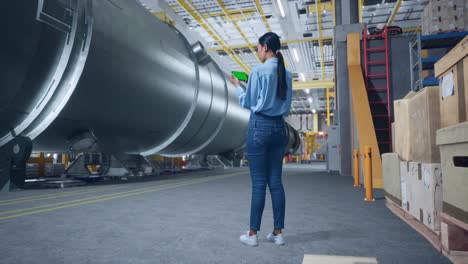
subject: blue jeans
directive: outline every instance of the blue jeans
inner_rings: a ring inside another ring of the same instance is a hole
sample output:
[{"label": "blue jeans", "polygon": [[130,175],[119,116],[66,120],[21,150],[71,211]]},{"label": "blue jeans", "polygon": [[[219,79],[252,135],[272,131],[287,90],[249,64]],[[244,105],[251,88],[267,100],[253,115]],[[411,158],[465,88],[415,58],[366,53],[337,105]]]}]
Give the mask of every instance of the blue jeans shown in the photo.
[{"label": "blue jeans", "polygon": [[266,187],[268,185],[270,192],[272,201],[274,224],[275,229],[284,229],[285,207],[285,195],[282,180],[282,163],[286,145],[288,140],[286,128],[282,117],[270,117],[259,114],[252,113],[250,117],[247,135],[247,153],[252,183],[252,195],[250,219],[250,229],[258,231],[260,230],[261,221],[265,203]]}]

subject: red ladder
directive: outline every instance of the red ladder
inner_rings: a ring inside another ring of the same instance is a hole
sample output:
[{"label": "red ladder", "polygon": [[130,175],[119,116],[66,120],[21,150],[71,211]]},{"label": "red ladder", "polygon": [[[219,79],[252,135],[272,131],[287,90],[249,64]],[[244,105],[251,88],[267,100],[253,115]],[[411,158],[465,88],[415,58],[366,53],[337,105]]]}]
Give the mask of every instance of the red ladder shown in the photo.
[{"label": "red ladder", "polygon": [[390,83],[389,52],[389,38],[388,29],[385,25],[383,29],[380,33],[374,34],[368,34],[367,28],[364,28],[363,33],[364,65],[364,74],[369,103],[373,120],[378,143],[381,154],[392,151],[392,131],[391,127],[392,119],[392,105]]}]

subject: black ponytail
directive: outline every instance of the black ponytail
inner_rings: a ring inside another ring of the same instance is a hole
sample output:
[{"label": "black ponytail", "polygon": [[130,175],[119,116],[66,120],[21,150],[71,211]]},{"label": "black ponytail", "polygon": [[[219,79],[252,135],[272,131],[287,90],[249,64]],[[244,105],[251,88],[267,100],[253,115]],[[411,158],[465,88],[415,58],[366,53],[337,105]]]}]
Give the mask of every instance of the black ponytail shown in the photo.
[{"label": "black ponytail", "polygon": [[278,80],[277,89],[277,97],[282,100],[286,100],[287,85],[286,80],[286,71],[284,62],[284,58],[280,50],[281,46],[280,41],[278,35],[272,32],[268,32],[258,39],[261,45],[267,45],[268,49],[275,53],[278,59],[277,72],[277,82]]},{"label": "black ponytail", "polygon": [[278,78],[277,95],[281,100],[286,100],[287,83],[286,82],[286,71],[285,67],[284,60],[282,53],[278,50],[277,55],[278,60],[277,73]]}]

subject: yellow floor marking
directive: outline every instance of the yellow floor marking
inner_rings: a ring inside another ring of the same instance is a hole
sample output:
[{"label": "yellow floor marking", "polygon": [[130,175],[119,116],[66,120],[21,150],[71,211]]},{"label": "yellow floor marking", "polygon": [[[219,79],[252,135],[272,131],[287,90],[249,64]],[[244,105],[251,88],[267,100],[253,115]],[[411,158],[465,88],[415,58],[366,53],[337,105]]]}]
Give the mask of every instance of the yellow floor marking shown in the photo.
[{"label": "yellow floor marking", "polygon": [[[3,205],[7,205],[19,203],[26,202],[41,200],[53,198],[57,198],[69,196],[82,194],[101,191],[108,190],[117,189],[127,187],[125,186],[118,186],[116,187],[107,187],[97,188],[90,190],[83,190],[75,191],[63,192],[55,194],[49,194],[45,195],[33,196],[19,198],[11,199],[0,201],[0,206]],[[161,181],[174,180],[172,179],[162,179]]]},{"label": "yellow floor marking", "polygon": [[[155,188],[156,187],[154,186],[149,186],[151,187],[140,188],[127,191],[123,192],[112,193],[103,195],[94,196],[90,197],[67,201],[48,204],[44,205],[25,208],[1,212],[0,211],[0,215],[10,214],[13,213],[31,210],[48,207],[66,204],[71,203],[81,202],[89,200],[99,199],[100,198],[111,197],[117,195],[141,191]],[[162,187],[157,185],[156,189],[157,188]],[[168,185],[164,185],[162,186],[167,186]]]},{"label": "yellow floor marking", "polygon": [[82,194],[96,192],[121,188],[125,187],[123,186],[114,187],[116,186],[112,187],[96,188],[95,189],[89,190],[84,190],[65,192],[54,194],[35,196],[19,198],[15,199],[5,200],[0,202],[0,206],[2,205],[6,205],[19,203],[26,202],[41,200],[55,198],[63,197]]},{"label": "yellow floor marking", "polygon": [[[10,219],[22,216],[35,214],[45,212],[82,205],[87,204],[103,201],[119,198],[151,192],[168,189],[201,183],[230,177],[243,174],[247,174],[244,172],[240,172],[236,173],[229,174],[213,177],[206,177],[202,179],[193,180],[187,181],[180,183],[170,184],[157,187],[143,188],[131,191],[123,192],[119,193],[115,193],[111,195],[105,195],[93,197],[86,199],[81,199],[68,202],[73,204],[59,206],[51,208],[39,210],[18,214],[1,217],[0,216],[0,220]],[[84,200],[90,200],[88,201],[83,201]],[[105,198],[104,196],[109,196]],[[45,205],[41,207],[46,207]]]}]

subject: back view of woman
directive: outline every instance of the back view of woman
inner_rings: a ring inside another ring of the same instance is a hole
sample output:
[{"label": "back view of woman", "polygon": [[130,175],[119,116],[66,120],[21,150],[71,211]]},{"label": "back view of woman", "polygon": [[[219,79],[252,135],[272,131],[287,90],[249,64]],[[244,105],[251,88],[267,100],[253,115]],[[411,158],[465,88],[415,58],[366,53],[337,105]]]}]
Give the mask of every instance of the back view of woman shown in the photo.
[{"label": "back view of woman", "polygon": [[285,194],[282,182],[282,162],[288,137],[283,117],[288,115],[291,106],[292,90],[292,82],[291,73],[285,69],[284,60],[280,50],[281,44],[278,36],[272,32],[268,32],[259,39],[257,46],[258,56],[262,63],[251,70],[247,87],[245,91],[240,87],[238,80],[231,76],[231,82],[237,87],[235,91],[239,98],[241,106],[251,110],[247,135],[247,154],[252,184],[252,196],[250,216],[250,230],[244,234],[240,236],[240,242],[252,246],[258,246],[257,232],[260,228],[265,202],[266,188],[267,184],[271,194],[273,210],[274,230],[267,236],[268,240],[282,246],[285,242],[281,231],[284,227],[285,211]]}]

